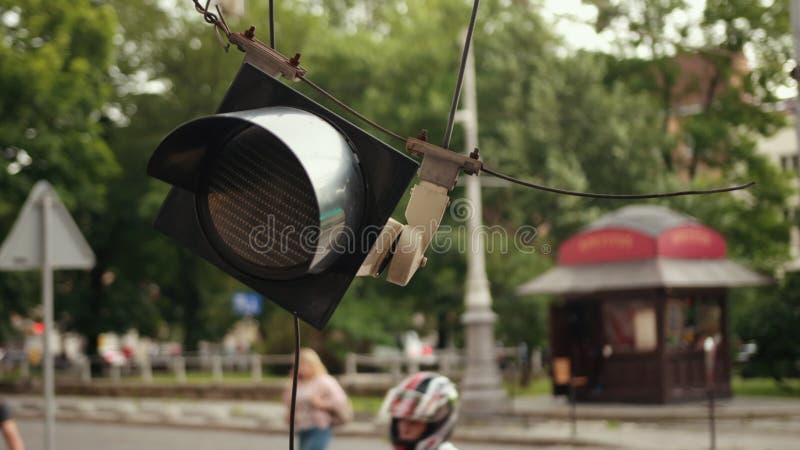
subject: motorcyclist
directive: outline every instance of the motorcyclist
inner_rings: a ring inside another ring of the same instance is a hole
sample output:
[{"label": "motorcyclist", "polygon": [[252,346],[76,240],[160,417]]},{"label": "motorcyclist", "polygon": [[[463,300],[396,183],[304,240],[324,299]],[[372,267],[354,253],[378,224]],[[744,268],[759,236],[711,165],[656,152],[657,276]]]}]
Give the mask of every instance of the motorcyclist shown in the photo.
[{"label": "motorcyclist", "polygon": [[388,391],[382,408],[391,418],[389,432],[391,441],[396,450],[458,450],[448,440],[457,421],[458,403],[458,391],[450,379],[440,374],[431,372],[421,372],[410,376]]}]

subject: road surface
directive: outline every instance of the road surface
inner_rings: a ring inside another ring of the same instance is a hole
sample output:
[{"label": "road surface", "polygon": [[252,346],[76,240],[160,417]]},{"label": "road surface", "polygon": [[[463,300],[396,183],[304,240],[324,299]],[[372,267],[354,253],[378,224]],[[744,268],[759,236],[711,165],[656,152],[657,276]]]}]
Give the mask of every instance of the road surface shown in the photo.
[{"label": "road surface", "polygon": [[[253,433],[144,426],[66,422],[58,422],[56,429],[56,438],[57,450],[217,450],[288,449],[288,438],[284,436]],[[387,440],[369,438],[335,437],[330,450],[392,450]],[[20,419],[19,424],[27,450],[43,450],[43,426],[40,420]],[[459,444],[459,450],[497,450],[497,444],[469,444]],[[506,449],[517,450],[526,447],[501,446]],[[570,447],[548,447],[549,450]]]}]

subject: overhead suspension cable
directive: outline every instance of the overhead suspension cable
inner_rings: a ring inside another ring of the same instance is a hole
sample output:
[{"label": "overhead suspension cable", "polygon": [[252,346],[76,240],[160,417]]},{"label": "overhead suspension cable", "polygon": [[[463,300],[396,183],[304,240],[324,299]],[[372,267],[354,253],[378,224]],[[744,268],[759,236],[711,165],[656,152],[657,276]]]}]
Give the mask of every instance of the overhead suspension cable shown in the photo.
[{"label": "overhead suspension cable", "polygon": [[727,187],[704,190],[695,190],[677,191],[664,193],[642,194],[614,194],[592,193],[566,190],[547,186],[521,180],[488,168],[484,166],[482,171],[494,176],[508,181],[512,183],[543,191],[573,196],[593,198],[616,199],[642,199],[661,198],[694,195],[700,195],[729,192],[748,188],[756,184],[754,181],[744,184]]},{"label": "overhead suspension cable", "polygon": [[270,47],[275,50],[275,30],[274,11],[274,7],[273,0],[269,0],[268,12],[269,16],[269,23],[270,43]]},{"label": "overhead suspension cable", "polygon": [[193,0],[196,10],[203,15],[205,21],[210,24],[214,25],[216,34],[219,41],[225,51],[228,51],[230,44],[223,39],[221,34],[222,32],[229,41],[232,34],[224,18],[222,11],[218,5],[214,6],[218,14],[213,13],[208,10],[211,0],[206,0],[205,6],[202,6],[198,0]]},{"label": "overhead suspension cable", "polygon": [[442,147],[448,149],[451,142],[456,113],[460,97],[466,65],[476,21],[479,4],[479,0],[474,0],[470,22],[468,27],[463,48],[460,66],[447,125]]},{"label": "overhead suspension cable", "polygon": [[339,106],[368,124],[400,142],[405,143],[408,139],[380,125],[374,121],[368,118],[349,106],[345,103],[337,98],[332,94],[328,92],[304,76],[300,76],[299,78],[315,90],[335,103]]},{"label": "overhead suspension cable", "polygon": [[[647,199],[694,195],[702,195],[729,192],[745,189],[755,185],[755,182],[721,188],[702,190],[692,190],[646,194],[614,194],[592,193],[560,189],[518,179],[484,166],[480,170],[491,175],[525,187],[553,193],[580,197],[610,199]],[[479,0],[475,0],[465,40],[460,67],[444,140],[443,148],[448,148],[451,141],[456,112],[460,96],[466,64],[473,36],[479,4]],[[364,122],[401,143],[406,144],[408,139],[368,118],[304,76],[299,74],[298,78],[319,93]],[[216,7],[217,15],[209,11],[210,0],[207,0],[205,6],[200,5],[199,0],[193,0],[196,10],[202,14],[206,22],[215,26],[217,33],[222,33],[230,39],[231,32],[218,5]],[[270,45],[273,49],[275,42],[274,31],[274,0],[269,0]]]},{"label": "overhead suspension cable", "polygon": [[294,365],[292,371],[292,387],[291,396],[289,425],[290,429],[290,442],[289,449],[294,450],[296,401],[298,380],[300,344],[300,340],[299,319],[297,315],[294,315],[295,343]]}]

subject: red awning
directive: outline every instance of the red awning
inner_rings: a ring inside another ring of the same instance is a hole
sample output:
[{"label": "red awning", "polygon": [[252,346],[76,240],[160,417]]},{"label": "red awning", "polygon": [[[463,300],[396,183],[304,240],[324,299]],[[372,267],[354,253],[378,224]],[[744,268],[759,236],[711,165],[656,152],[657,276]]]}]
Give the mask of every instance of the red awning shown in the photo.
[{"label": "red awning", "polygon": [[581,294],[605,291],[628,290],[655,288],[725,288],[763,285],[771,283],[771,278],[761,275],[727,259],[687,259],[658,258],[647,260],[585,265],[558,266],[516,289],[519,294]]}]

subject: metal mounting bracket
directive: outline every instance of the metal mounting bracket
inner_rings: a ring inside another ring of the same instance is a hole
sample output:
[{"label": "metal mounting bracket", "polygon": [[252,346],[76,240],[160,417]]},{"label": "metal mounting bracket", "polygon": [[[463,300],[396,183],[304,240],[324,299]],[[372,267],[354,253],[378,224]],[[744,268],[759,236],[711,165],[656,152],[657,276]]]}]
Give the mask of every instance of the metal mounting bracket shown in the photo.
[{"label": "metal mounting bracket", "polygon": [[[387,281],[403,286],[407,284],[419,268],[426,265],[427,259],[424,255],[439,227],[450,199],[448,194],[455,186],[459,173],[478,174],[483,164],[478,158],[476,152],[468,156],[434,145],[420,139],[408,138],[406,142],[406,149],[410,154],[423,158],[418,174],[420,181],[412,187],[411,195],[405,213],[407,224],[402,226],[398,221],[390,220],[379,238],[379,243],[388,240],[394,243],[392,251],[386,251],[385,246],[376,244],[371,251],[359,275],[379,275],[382,268],[388,266]],[[388,265],[382,261],[390,257]]]},{"label": "metal mounting bracket", "polygon": [[245,58],[244,62],[249,63],[263,72],[275,78],[282,76],[287,79],[293,81],[300,81],[301,77],[306,74],[306,70],[299,65],[299,54],[296,54],[294,58],[288,58],[279,52],[270,47],[254,37],[254,29],[252,28],[244,33],[234,32],[228,36],[229,41],[237,46],[237,48],[245,53]]},{"label": "metal mounting bracket", "polygon": [[451,190],[455,187],[458,175],[461,171],[471,175],[478,175],[484,164],[477,158],[477,154],[473,153],[474,157],[455,152],[416,138],[408,138],[406,142],[406,150],[411,154],[422,158],[422,163],[419,172],[419,178]]}]

